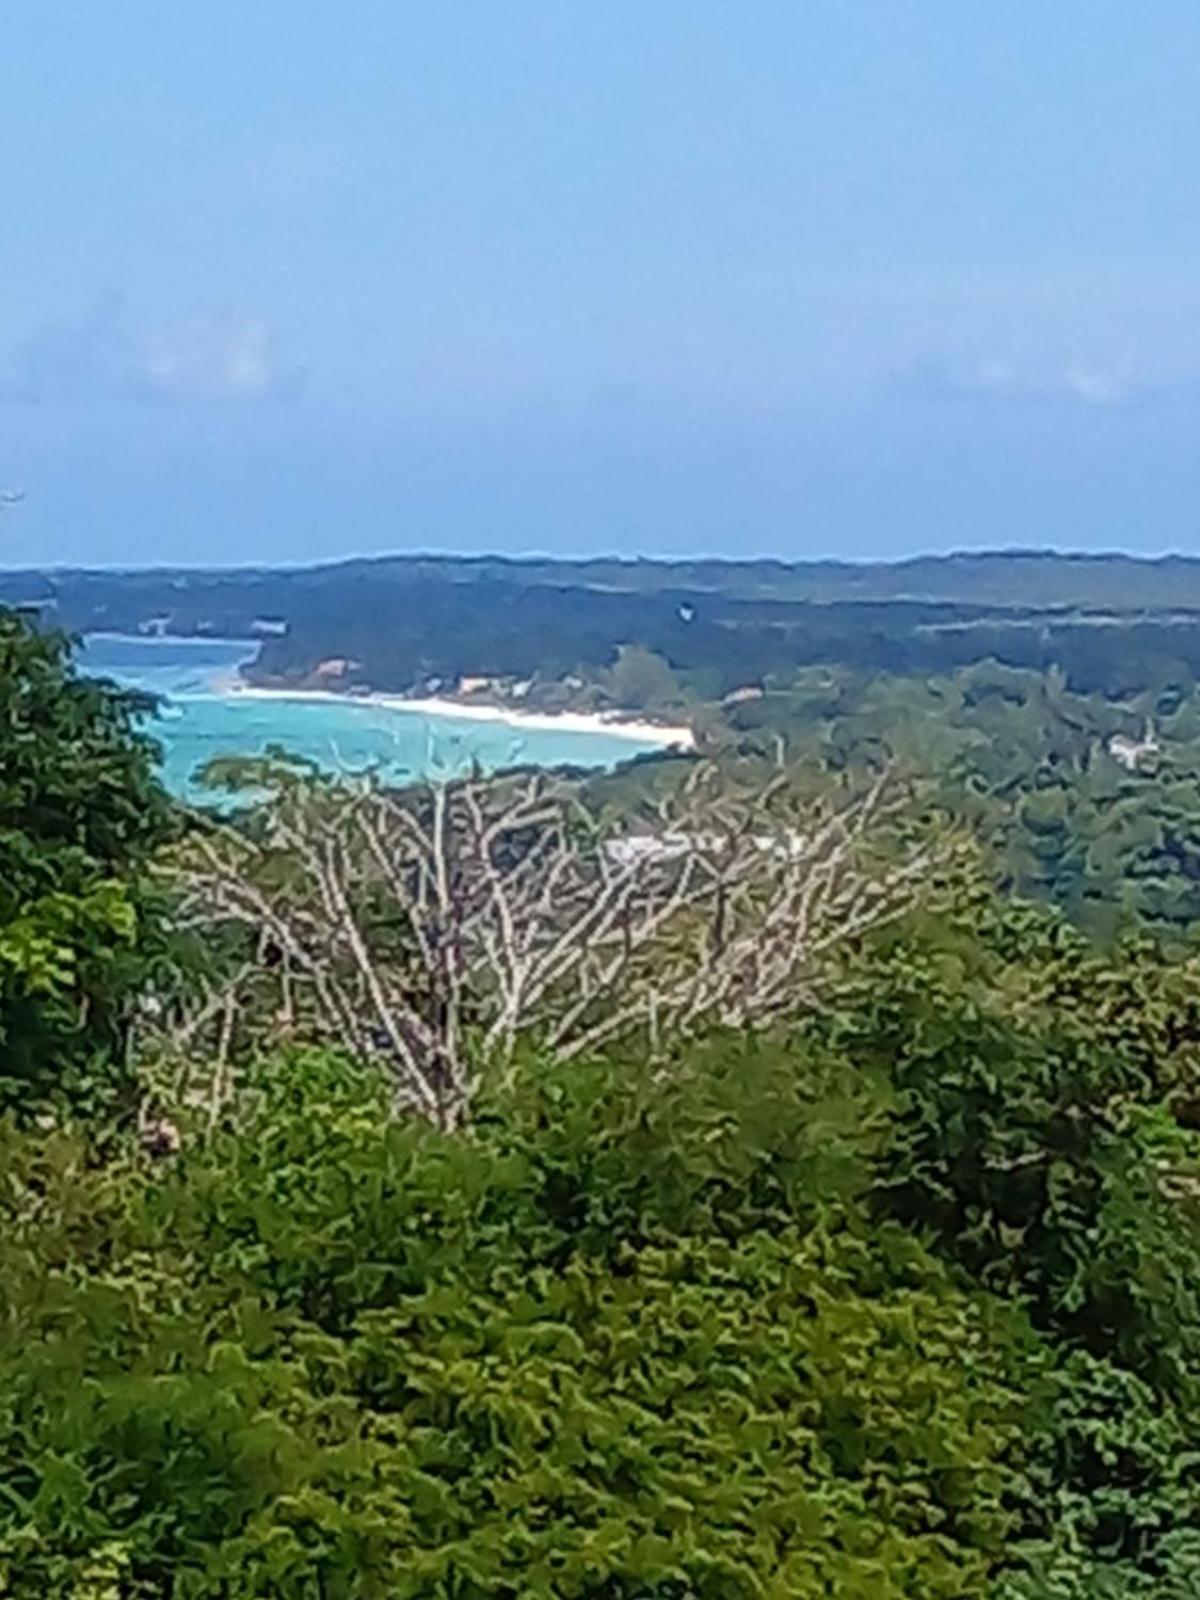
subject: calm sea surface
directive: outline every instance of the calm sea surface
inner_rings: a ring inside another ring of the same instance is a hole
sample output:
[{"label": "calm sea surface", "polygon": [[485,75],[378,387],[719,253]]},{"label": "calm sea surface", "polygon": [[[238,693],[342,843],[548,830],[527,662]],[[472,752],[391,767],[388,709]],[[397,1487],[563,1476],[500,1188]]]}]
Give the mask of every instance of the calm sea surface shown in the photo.
[{"label": "calm sea surface", "polygon": [[163,778],[172,792],[198,801],[207,797],[194,780],[199,769],[218,755],[260,755],[274,745],[315,761],[328,771],[346,773],[374,770],[394,781],[465,772],[475,762],[487,771],[518,764],[607,767],[655,747],[623,736],[525,728],[508,724],[429,715],[378,704],[253,697],[227,691],[241,664],[254,656],[257,645],[241,641],[154,639],[91,635],[78,656],[84,671],[163,696],[162,709],[150,728],[163,750]]}]

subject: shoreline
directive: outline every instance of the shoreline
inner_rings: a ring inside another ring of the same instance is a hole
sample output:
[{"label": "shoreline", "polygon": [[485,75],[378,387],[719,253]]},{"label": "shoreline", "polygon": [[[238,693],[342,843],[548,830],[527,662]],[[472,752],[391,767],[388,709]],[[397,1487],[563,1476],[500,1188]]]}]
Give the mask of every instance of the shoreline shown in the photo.
[{"label": "shoreline", "polygon": [[685,724],[667,725],[613,713],[529,711],[487,704],[473,704],[441,697],[421,698],[378,692],[350,696],[333,690],[274,688],[238,682],[215,691],[217,697],[300,700],[347,705],[383,706],[391,710],[421,715],[506,724],[515,729],[606,735],[659,749],[693,749],[696,743],[692,729]]},{"label": "shoreline", "polygon": [[[590,735],[602,734],[650,749],[694,749],[697,741],[690,725],[661,723],[621,712],[535,711],[513,706],[466,702],[447,697],[412,697],[380,690],[351,695],[336,690],[272,687],[247,683],[238,672],[238,664],[230,663],[226,671],[216,675],[205,689],[169,693],[166,698],[176,700],[238,698],[285,699],[333,704],[374,706],[421,715],[505,724],[518,732],[522,729]],[[147,634],[93,628],[82,637],[87,640],[168,646],[177,644],[260,647],[262,640],[224,636]]]}]

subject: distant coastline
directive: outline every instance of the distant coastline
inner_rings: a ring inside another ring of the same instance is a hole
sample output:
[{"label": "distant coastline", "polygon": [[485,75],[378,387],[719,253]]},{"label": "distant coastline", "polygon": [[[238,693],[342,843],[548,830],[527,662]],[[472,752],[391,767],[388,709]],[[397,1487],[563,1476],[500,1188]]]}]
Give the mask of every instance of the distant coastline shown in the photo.
[{"label": "distant coastline", "polygon": [[488,704],[474,704],[449,698],[433,697],[412,697],[378,691],[349,695],[330,690],[270,687],[239,682],[222,685],[215,693],[239,697],[333,703],[344,705],[376,705],[400,712],[473,721],[507,724],[513,728],[567,733],[602,734],[666,749],[693,749],[696,741],[693,731],[687,724],[664,724],[618,712],[541,712]]},{"label": "distant coastline", "polygon": [[685,723],[666,723],[625,711],[541,711],[518,706],[466,701],[448,696],[417,696],[391,691],[365,689],[351,693],[333,689],[253,682],[244,673],[263,641],[239,636],[150,634],[94,629],[84,635],[84,643],[131,645],[150,659],[159,651],[169,652],[176,647],[245,650],[246,656],[214,665],[203,681],[181,686],[169,685],[155,691],[174,701],[213,699],[255,699],[267,702],[312,702],[342,707],[371,706],[418,715],[508,726],[515,731],[539,731],[564,734],[603,735],[656,749],[694,749],[696,742],[692,728]]}]

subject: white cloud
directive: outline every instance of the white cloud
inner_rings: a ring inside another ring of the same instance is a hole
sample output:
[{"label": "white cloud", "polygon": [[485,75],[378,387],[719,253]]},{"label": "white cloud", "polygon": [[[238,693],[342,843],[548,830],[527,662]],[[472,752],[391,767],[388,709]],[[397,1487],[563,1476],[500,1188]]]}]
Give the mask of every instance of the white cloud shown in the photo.
[{"label": "white cloud", "polygon": [[264,320],[230,308],[204,311],[168,324],[148,325],[133,315],[122,296],[107,292],[84,314],[47,324],[18,343],[0,365],[0,398],[29,403],[122,400],[224,403],[262,401],[294,392],[303,381],[301,370],[285,362],[272,329]]},{"label": "white cloud", "polygon": [[300,374],[284,365],[273,330],[261,319],[228,308],[206,313],[148,334],[140,345],[140,377],[154,393],[173,398],[227,401],[263,399],[294,387]]},{"label": "white cloud", "polygon": [[1124,377],[1096,366],[1074,362],[1023,364],[1000,359],[949,360],[944,358],[927,358],[916,363],[900,376],[905,384],[933,396],[1022,401],[1035,400],[1065,400],[1091,406],[1116,406],[1137,398],[1138,390]]}]

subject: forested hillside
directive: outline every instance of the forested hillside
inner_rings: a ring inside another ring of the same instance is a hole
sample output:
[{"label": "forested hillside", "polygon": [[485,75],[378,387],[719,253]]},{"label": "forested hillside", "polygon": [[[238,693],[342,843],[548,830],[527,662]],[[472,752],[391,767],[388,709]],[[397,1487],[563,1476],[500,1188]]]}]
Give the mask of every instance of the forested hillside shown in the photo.
[{"label": "forested hillside", "polygon": [[601,692],[623,646],[660,656],[678,698],[706,702],[763,677],[779,679],[816,664],[902,672],[940,673],[988,659],[1040,671],[1058,665],[1078,690],[1122,694],[1162,682],[1193,681],[1200,670],[1200,564],[1179,558],[1150,563],[1117,556],[1082,557],[1001,552],[884,564],[740,562],[563,562],[401,556],[296,570],[0,573],[0,602],[37,607],[51,620],[71,630],[158,630],[263,639],[255,674],[262,682],[305,682],[329,658],[352,663],[342,683],[404,692],[473,676],[536,681],[543,691],[577,676],[586,691]]},{"label": "forested hillside", "polygon": [[[808,670],[756,699],[727,708],[716,736],[744,754],[811,764],[840,771],[855,761],[906,772],[929,803],[940,804],[965,820],[988,849],[999,885],[1052,903],[1100,937],[1144,924],[1189,940],[1200,923],[1200,694],[1185,680],[1152,680],[1119,696],[1074,691],[1062,670],[1033,671],[1008,668],[992,660],[935,676]],[[1128,662],[1131,680],[1140,668],[1135,656]]]},{"label": "forested hillside", "polygon": [[392,588],[433,579],[466,586],[495,582],[633,594],[686,590],[731,598],[821,602],[917,600],[1001,608],[1127,610],[1200,610],[1200,561],[1183,555],[1151,559],[1113,554],[1069,554],[1037,550],[1004,550],[917,557],[893,562],[619,558],[566,559],[490,556],[399,555],[354,559],[312,567],[93,569],[68,568],[13,570],[0,575],[3,597],[10,605],[53,596],[78,625],[86,609],[118,611],[178,607],[235,605],[247,611],[257,603],[266,614],[285,608],[289,595],[368,580]]}]

